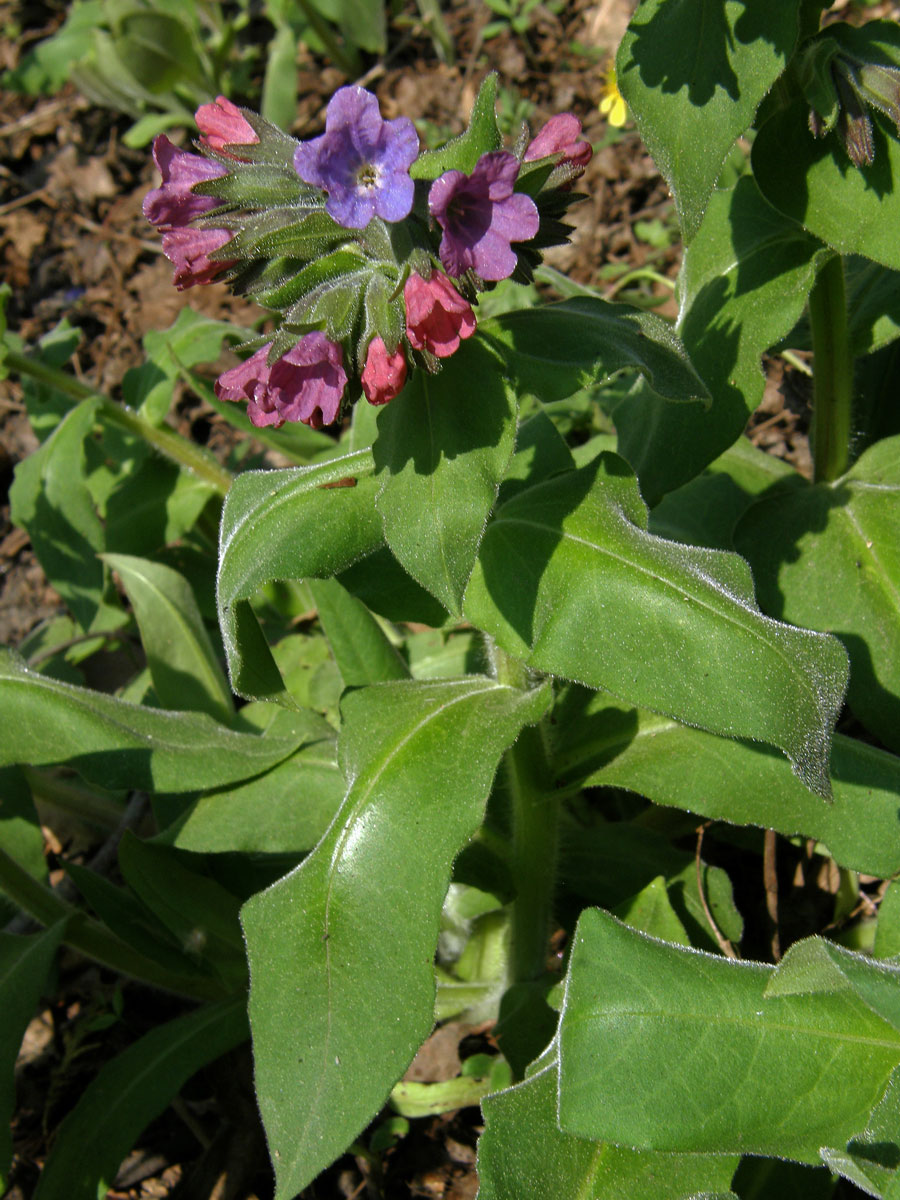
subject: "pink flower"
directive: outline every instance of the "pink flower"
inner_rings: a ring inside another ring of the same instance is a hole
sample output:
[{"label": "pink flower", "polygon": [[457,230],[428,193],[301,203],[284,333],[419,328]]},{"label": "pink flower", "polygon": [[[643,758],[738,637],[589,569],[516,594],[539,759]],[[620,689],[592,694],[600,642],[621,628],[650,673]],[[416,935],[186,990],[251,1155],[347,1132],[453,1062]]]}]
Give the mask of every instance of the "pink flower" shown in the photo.
[{"label": "pink flower", "polygon": [[231,231],[223,229],[209,229],[179,228],[164,232],[162,240],[163,251],[175,267],[173,282],[180,291],[193,285],[210,283],[223,270],[233,265],[233,261],[211,260],[208,256],[231,240]]},{"label": "pink flower", "polygon": [[[551,118],[543,127],[525,150],[524,161],[533,161],[547,156],[562,154],[561,162],[577,169],[577,174],[581,174],[591,159],[593,151],[589,142],[580,139],[582,130],[580,120],[571,113],[562,113]],[[571,178],[577,177],[574,173]]]},{"label": "pink flower", "polygon": [[460,341],[471,336],[476,326],[475,316],[471,307],[457,291],[447,277],[436,271],[428,281],[414,272],[407,280],[404,289],[409,343],[416,349],[428,351],[439,358],[450,357],[459,347]]},{"label": "pink flower", "polygon": [[381,336],[376,336],[369,344],[365,365],[361,375],[361,381],[364,392],[369,402],[374,405],[382,405],[396,397],[404,386],[407,375],[407,365],[405,357],[400,349],[390,355]]},{"label": "pink flower", "polygon": [[162,177],[162,186],[149,192],[143,203],[143,215],[154,225],[170,228],[184,227],[193,219],[218,206],[220,202],[214,197],[194,194],[191,189],[195,184],[218,178],[226,174],[226,168],[220,164],[178,149],[165,135],[158,135],[153,142],[153,157]]},{"label": "pink flower", "polygon": [[229,147],[258,144],[259,138],[239,108],[224,96],[218,96],[215,102],[203,105],[196,111],[195,118],[200,131],[202,144],[215,151],[227,154]]},{"label": "pink flower", "polygon": [[283,356],[269,367],[267,359],[271,343],[261,348],[249,359],[221,375],[215,385],[215,393],[220,400],[248,401],[247,416],[256,427],[281,426],[286,421],[300,421],[316,429],[331,424],[336,419],[347,378],[343,365],[341,347],[328,339],[323,333],[317,331],[305,335]]},{"label": "pink flower", "polygon": [[517,256],[510,243],[528,241],[536,236],[539,226],[539,215],[535,203],[529,196],[514,191],[520,164],[513,155],[503,150],[482,154],[469,176],[458,170],[448,170],[432,184],[429,193],[429,211],[443,231],[439,252],[441,262],[450,275],[458,277],[471,267],[483,280],[498,281],[509,277],[516,268]]}]

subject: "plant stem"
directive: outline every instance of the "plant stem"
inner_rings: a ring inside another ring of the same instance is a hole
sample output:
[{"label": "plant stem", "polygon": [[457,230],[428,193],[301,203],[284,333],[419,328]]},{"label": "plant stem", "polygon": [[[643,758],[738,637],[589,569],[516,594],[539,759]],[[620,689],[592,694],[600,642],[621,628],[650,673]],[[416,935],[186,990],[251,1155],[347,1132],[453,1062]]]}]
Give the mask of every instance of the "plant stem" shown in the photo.
[{"label": "plant stem", "polygon": [[230,488],[232,476],[209,452],[187,440],[169,426],[156,426],[137,413],[115,402],[66,372],[19,353],[8,348],[3,363],[13,372],[45,384],[78,402],[88,399],[95,400],[103,418],[125,430],[140,437],[166,457],[195,474],[224,496]]},{"label": "plant stem", "polygon": [[49,927],[63,920],[67,921],[64,940],[67,945],[107,967],[161,989],[199,1000],[220,1000],[228,993],[216,979],[186,973],[181,975],[168,970],[119,939],[102,925],[56,895],[53,890],[37,880],[4,851],[0,850],[0,889],[16,904],[41,924]]},{"label": "plant stem", "polygon": [[[530,982],[545,975],[553,900],[556,884],[559,812],[559,800],[553,790],[543,726],[525,727],[514,746],[503,757],[511,805],[512,837],[510,868],[515,891],[510,928],[511,942],[508,971],[509,982]],[[526,667],[491,644],[490,651],[495,679],[510,686],[526,687],[528,682]]]},{"label": "plant stem", "polygon": [[849,463],[853,386],[853,361],[849,344],[843,259],[836,254],[819,272],[809,299],[809,310],[813,350],[814,388],[814,407],[812,431],[814,482],[830,482],[845,473]]}]

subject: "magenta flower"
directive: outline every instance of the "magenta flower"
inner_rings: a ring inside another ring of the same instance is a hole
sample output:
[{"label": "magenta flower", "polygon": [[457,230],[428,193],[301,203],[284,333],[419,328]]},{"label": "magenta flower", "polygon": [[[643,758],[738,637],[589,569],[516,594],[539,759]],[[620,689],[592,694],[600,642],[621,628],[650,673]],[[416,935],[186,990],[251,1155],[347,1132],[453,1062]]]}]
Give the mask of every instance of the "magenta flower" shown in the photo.
[{"label": "magenta flower", "polygon": [[224,96],[219,96],[214,103],[203,105],[196,111],[195,120],[201,135],[201,143],[215,151],[227,154],[227,147],[257,144],[260,140],[252,127],[243,115],[241,110]]},{"label": "magenta flower", "polygon": [[457,291],[446,276],[436,271],[428,281],[415,273],[409,276],[404,287],[408,339],[415,349],[427,351],[439,358],[446,358],[456,352],[462,340],[472,335],[476,326],[475,316],[471,307]]},{"label": "magenta flower", "polygon": [[524,161],[528,162],[552,155],[562,154],[561,162],[579,170],[571,178],[581,174],[591,159],[593,151],[590,143],[580,139],[582,130],[581,123],[572,113],[562,113],[551,118],[543,127],[527,147],[524,156]]},{"label": "magenta flower", "polygon": [[233,261],[211,261],[208,256],[231,240],[231,231],[224,229],[196,229],[187,227],[165,231],[162,240],[162,250],[175,267],[173,282],[179,291],[196,284],[211,283],[221,271],[233,265]]},{"label": "magenta flower", "polygon": [[538,233],[539,219],[537,207],[529,196],[513,192],[520,164],[513,155],[504,151],[483,153],[470,176],[456,170],[447,171],[432,184],[429,195],[429,211],[444,231],[439,250],[440,260],[450,275],[459,276],[471,267],[483,280],[498,281],[510,276],[515,269],[517,257],[510,243],[527,241]]},{"label": "magenta flower", "polygon": [[392,354],[388,352],[384,342],[380,336],[376,336],[369,344],[365,365],[361,375],[361,381],[364,392],[369,402],[374,405],[382,405],[396,397],[404,386],[407,375],[407,364],[403,352],[399,349]]},{"label": "magenta flower", "polygon": [[331,424],[336,419],[347,378],[343,365],[341,347],[317,331],[305,335],[283,356],[269,367],[267,358],[271,343],[261,348],[249,359],[221,375],[214,387],[218,399],[232,401],[248,400],[247,415],[255,427],[280,426],[287,421],[300,421],[316,429]]},{"label": "magenta flower", "polygon": [[376,215],[389,222],[398,222],[408,215],[413,204],[414,186],[408,171],[418,154],[418,137],[411,120],[405,117],[385,122],[381,117],[375,95],[358,86],[347,86],[334,93],[326,109],[326,132],[321,136],[299,144],[294,156],[294,166],[301,179],[328,193],[326,211],[343,228],[362,229]]},{"label": "magenta flower", "polygon": [[194,194],[191,189],[197,183],[219,178],[227,173],[226,168],[220,164],[178,149],[165,135],[158,135],[153,142],[153,157],[162,177],[162,186],[149,192],[143,203],[143,215],[154,225],[172,228],[184,227],[193,219],[218,206],[220,202],[214,197]]}]

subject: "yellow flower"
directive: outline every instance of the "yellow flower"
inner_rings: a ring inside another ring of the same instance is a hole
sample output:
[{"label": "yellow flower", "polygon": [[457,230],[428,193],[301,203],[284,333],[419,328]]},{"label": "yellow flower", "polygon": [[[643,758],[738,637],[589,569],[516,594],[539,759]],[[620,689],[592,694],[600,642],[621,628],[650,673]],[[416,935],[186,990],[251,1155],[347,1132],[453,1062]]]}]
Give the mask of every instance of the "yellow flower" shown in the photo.
[{"label": "yellow flower", "polygon": [[603,97],[600,102],[599,109],[601,114],[607,116],[608,124],[615,127],[621,127],[625,124],[627,117],[627,108],[617,84],[615,66],[611,64],[606,70],[603,88]]}]

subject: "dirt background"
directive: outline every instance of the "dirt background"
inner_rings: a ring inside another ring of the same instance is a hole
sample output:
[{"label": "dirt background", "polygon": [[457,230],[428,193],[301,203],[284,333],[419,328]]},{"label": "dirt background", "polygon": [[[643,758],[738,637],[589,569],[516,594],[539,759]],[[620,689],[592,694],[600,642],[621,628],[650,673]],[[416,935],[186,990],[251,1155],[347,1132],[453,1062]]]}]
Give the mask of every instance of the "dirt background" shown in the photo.
[{"label": "dirt background", "polygon": [[[12,286],[9,326],[31,344],[65,317],[84,332],[72,369],[93,386],[117,398],[125,371],[141,362],[142,335],[169,326],[186,303],[211,316],[241,318],[243,306],[218,285],[177,293],[157,235],[140,215],[143,198],[155,181],[149,152],[128,149],[120,141],[130,119],[91,106],[70,86],[58,95],[37,100],[5,92],[0,99],[0,277]],[[616,295],[624,270],[645,266],[674,279],[680,257],[668,191],[632,128],[611,131],[597,109],[604,92],[604,70],[625,28],[635,0],[574,0],[557,15],[538,8],[526,37],[504,34],[485,43],[480,33],[492,15],[485,5],[455,0],[444,11],[459,56],[452,67],[439,62],[424,31],[413,23],[396,34],[395,48],[360,80],[377,93],[385,117],[406,115],[454,134],[462,128],[482,77],[496,69],[507,109],[526,100],[533,131],[560,110],[576,112],[597,151],[579,186],[589,197],[571,213],[576,229],[571,245],[555,251],[551,263],[577,280]],[[18,1067],[19,1107],[14,1129],[16,1154],[9,1200],[29,1200],[56,1127],[100,1064],[179,1006],[75,959],[63,957],[57,997],[31,1025]],[[253,1097],[249,1053],[242,1050],[194,1078],[173,1107],[150,1128],[120,1171],[110,1198],[162,1197],[243,1200],[271,1196],[271,1177]],[[480,1110],[469,1109],[416,1123],[379,1164],[349,1153],[304,1193],[304,1197],[415,1196],[468,1200],[478,1190],[474,1166]],[[23,532],[10,525],[8,492],[15,464],[36,447],[16,383],[0,382],[0,643],[17,645],[37,624],[62,610],[59,598],[47,582]],[[806,377],[779,361],[768,364],[766,399],[752,422],[756,443],[808,472]],[[58,27],[65,14],[62,4],[0,4],[0,30],[16,21],[24,35],[0,43],[0,69],[15,67],[23,51]],[[293,133],[301,138],[319,133],[327,98],[346,78],[300,49],[300,89]],[[458,1070],[459,1058],[490,1045],[488,1031],[453,1027],[430,1042],[414,1066],[419,1078],[449,1078]],[[228,443],[231,429],[193,397],[180,395],[173,416],[181,431],[214,448]],[[91,1034],[91,1015],[109,1011],[119,987],[128,995],[129,1023]],[[670,289],[649,283],[663,313],[673,315]],[[893,4],[866,9],[866,16],[896,15]],[[61,849],[56,832],[47,829],[48,854]]]}]

